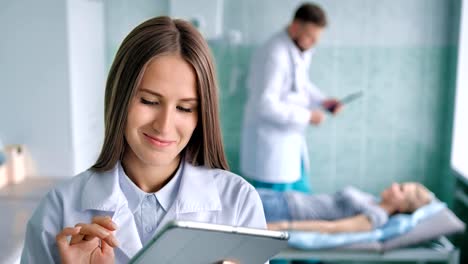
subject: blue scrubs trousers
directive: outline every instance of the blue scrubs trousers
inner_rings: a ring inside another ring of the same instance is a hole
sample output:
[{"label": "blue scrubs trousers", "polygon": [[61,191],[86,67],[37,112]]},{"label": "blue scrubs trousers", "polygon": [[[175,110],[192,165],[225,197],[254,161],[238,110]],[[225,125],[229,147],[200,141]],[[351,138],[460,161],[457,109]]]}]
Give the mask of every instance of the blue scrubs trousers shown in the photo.
[{"label": "blue scrubs trousers", "polygon": [[311,189],[309,181],[307,172],[304,165],[304,161],[302,161],[301,164],[301,176],[299,180],[295,182],[291,183],[269,183],[255,180],[249,179],[249,182],[256,188],[260,188],[269,189],[282,192],[285,191],[298,191],[306,193],[310,193]]}]

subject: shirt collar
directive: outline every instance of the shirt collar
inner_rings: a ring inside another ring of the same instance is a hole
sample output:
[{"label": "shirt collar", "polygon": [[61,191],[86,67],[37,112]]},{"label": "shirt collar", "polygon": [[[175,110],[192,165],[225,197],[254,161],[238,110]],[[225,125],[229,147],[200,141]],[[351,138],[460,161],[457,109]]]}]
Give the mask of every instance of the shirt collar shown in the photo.
[{"label": "shirt collar", "polygon": [[157,192],[156,193],[156,197],[158,201],[165,211],[167,212],[175,200],[177,196],[179,190],[181,178],[181,176],[184,172],[183,173],[184,167],[184,165],[183,158],[176,173],[170,181],[162,188]]},{"label": "shirt collar", "polygon": [[[172,198],[176,196],[175,205],[176,213],[187,213],[205,211],[218,211],[222,209],[220,195],[217,184],[218,180],[214,179],[222,176],[222,170],[214,169],[210,169],[203,166],[195,166],[182,159],[178,171],[171,181],[176,180],[168,195],[161,199],[162,207],[169,208]],[[94,172],[91,170],[84,172],[88,178],[84,184],[81,205],[82,210],[95,209],[93,210],[116,211],[119,207],[129,204],[132,200],[133,206],[128,209],[138,206],[140,197],[136,194],[137,200],[133,200],[134,198],[127,198],[120,184],[120,175],[124,175],[131,182],[125,174],[119,172],[120,162],[112,169],[105,172]]]},{"label": "shirt collar", "polygon": [[128,202],[129,208],[133,213],[137,210],[144,198],[149,195],[155,195],[158,201],[161,206],[166,212],[172,204],[175,199],[177,195],[180,183],[180,175],[183,169],[183,162],[181,162],[175,174],[169,182],[158,191],[154,193],[149,193],[145,192],[138,187],[128,176],[125,172],[120,162],[119,161],[118,165],[118,170],[120,187],[122,191]]}]

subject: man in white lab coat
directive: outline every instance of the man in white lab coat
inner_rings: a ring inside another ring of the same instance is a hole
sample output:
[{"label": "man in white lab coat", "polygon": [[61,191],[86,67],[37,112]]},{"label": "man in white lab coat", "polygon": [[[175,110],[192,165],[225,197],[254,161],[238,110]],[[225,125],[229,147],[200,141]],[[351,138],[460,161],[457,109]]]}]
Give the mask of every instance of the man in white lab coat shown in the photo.
[{"label": "man in white lab coat", "polygon": [[308,3],[302,5],[298,8],[290,25],[285,29],[274,35],[264,46],[260,47],[254,55],[250,69],[248,81],[248,99],[245,110],[242,132],[240,165],[242,174],[256,187],[268,188],[281,191],[292,190],[310,192],[309,181],[307,176],[308,154],[305,138],[305,131],[308,125],[319,125],[325,118],[324,110],[336,114],[342,107],[341,103],[335,99],[326,98],[309,79],[309,66],[314,47],[318,41],[326,24],[326,17],[324,11],[315,4]]}]

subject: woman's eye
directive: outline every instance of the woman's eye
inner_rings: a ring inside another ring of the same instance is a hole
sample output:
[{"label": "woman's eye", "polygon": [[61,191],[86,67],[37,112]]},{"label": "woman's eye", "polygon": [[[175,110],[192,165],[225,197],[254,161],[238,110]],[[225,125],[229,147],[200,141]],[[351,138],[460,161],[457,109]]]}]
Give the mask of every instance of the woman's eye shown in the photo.
[{"label": "woman's eye", "polygon": [[146,105],[156,105],[160,103],[156,101],[150,101],[143,98],[142,99],[141,97],[140,102]]},{"label": "woman's eye", "polygon": [[193,112],[192,109],[179,106],[177,106],[177,109],[181,111],[189,113]]}]

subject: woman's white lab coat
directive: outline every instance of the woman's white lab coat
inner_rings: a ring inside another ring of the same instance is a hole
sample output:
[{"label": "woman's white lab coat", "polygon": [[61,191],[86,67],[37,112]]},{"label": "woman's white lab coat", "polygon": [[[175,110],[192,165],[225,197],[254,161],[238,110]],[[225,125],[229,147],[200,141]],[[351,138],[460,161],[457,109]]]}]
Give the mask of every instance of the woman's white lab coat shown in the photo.
[{"label": "woman's white lab coat", "polygon": [[308,159],[307,146],[305,140],[305,130],[309,123],[312,109],[319,107],[324,98],[322,94],[309,80],[309,67],[312,51],[300,52],[288,35],[285,29],[268,41],[266,45],[259,48],[254,56],[251,64],[248,82],[248,99],[244,114],[244,119],[242,132],[240,160],[241,170],[244,176],[260,181],[274,183],[291,183],[300,179],[301,173],[301,160],[308,167]]},{"label": "woman's white lab coat", "polygon": [[[114,250],[116,259],[115,263],[127,263],[142,246],[132,212],[128,209],[127,201],[120,187],[118,177],[118,168],[104,173],[98,173],[88,170],[50,191],[41,202],[28,223],[21,263],[59,263],[58,249],[54,237],[65,227],[72,227],[79,223],[90,223],[92,218],[97,215],[109,215],[119,227],[115,234],[121,245]],[[259,228],[266,228],[263,208],[258,194],[255,189],[239,176],[223,170],[192,166],[187,161],[184,165],[178,196],[160,223],[156,232],[171,220],[187,220]]]}]

